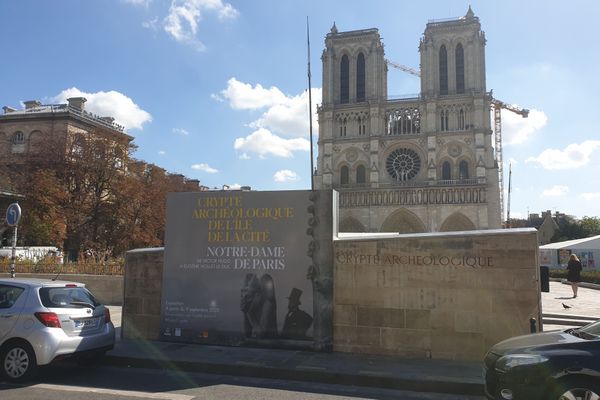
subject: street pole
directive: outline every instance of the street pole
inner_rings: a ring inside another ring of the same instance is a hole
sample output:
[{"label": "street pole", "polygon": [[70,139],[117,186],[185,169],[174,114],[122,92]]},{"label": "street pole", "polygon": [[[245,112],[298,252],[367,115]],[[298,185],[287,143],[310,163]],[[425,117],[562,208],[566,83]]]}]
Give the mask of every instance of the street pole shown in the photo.
[{"label": "street pole", "polygon": [[13,203],[8,206],[6,213],[6,224],[11,227],[14,227],[12,248],[11,259],[10,274],[11,278],[15,278],[15,269],[16,253],[17,237],[18,229],[17,227],[21,217],[21,209],[18,203]]},{"label": "street pole", "polygon": [[10,274],[11,278],[15,278],[15,270],[16,252],[17,236],[18,228],[16,224],[14,227],[13,240],[11,258]]}]

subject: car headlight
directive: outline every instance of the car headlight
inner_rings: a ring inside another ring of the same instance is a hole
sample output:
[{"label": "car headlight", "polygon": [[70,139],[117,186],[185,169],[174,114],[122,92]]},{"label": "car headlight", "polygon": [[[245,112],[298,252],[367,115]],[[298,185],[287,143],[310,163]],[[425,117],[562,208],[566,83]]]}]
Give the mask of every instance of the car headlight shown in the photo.
[{"label": "car headlight", "polygon": [[541,355],[529,354],[515,354],[513,355],[507,355],[502,357],[497,360],[496,364],[495,369],[502,372],[505,372],[510,369],[518,366],[538,364],[548,361],[548,358]]}]

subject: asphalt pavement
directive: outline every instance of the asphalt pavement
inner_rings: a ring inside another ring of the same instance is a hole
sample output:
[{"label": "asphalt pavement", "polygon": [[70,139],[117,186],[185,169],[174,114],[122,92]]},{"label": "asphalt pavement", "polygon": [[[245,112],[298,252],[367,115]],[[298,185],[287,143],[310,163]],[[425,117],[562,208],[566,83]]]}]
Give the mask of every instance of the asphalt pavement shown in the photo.
[{"label": "asphalt pavement", "polygon": [[[307,351],[184,344],[154,341],[118,340],[114,350],[108,353],[107,362],[115,366],[151,368],[222,374],[248,377],[286,379],[314,382],[375,387],[400,390],[468,395],[483,395],[482,362],[449,361],[445,360],[421,360],[342,353],[322,353]],[[556,282],[550,282],[550,293],[542,293],[542,313],[600,316],[600,291],[589,288],[579,288],[578,298],[573,298],[570,286]],[[120,334],[121,308],[110,306],[112,318]],[[544,325],[544,331],[562,328],[556,325]],[[571,308],[564,308],[563,303]]]}]

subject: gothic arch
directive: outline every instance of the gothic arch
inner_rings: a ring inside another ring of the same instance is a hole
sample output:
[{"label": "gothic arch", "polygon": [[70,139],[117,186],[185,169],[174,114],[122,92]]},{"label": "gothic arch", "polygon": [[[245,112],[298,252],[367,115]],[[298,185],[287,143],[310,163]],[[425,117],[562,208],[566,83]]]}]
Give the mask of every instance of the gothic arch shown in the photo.
[{"label": "gothic arch", "polygon": [[364,225],[355,218],[353,217],[347,217],[340,221],[339,226],[339,231],[342,232],[355,232],[353,233],[362,232],[366,232]]},{"label": "gothic arch", "polygon": [[459,212],[455,212],[448,217],[442,224],[440,228],[440,232],[459,231],[464,231],[475,230],[476,228],[472,221],[467,217],[463,214]]},{"label": "gothic arch", "polygon": [[402,208],[394,212],[388,216],[382,225],[380,231],[385,232],[416,233],[428,232],[425,226],[418,216],[406,209]]}]

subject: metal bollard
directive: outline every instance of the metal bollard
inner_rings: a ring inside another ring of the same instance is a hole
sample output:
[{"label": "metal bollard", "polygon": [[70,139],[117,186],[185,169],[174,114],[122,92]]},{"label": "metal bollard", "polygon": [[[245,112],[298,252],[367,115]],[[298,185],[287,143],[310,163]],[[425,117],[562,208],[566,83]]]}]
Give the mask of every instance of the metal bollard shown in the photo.
[{"label": "metal bollard", "polygon": [[532,333],[536,333],[537,331],[537,330],[536,326],[537,322],[535,318],[530,318],[530,322],[529,320],[530,326],[530,332]]}]

